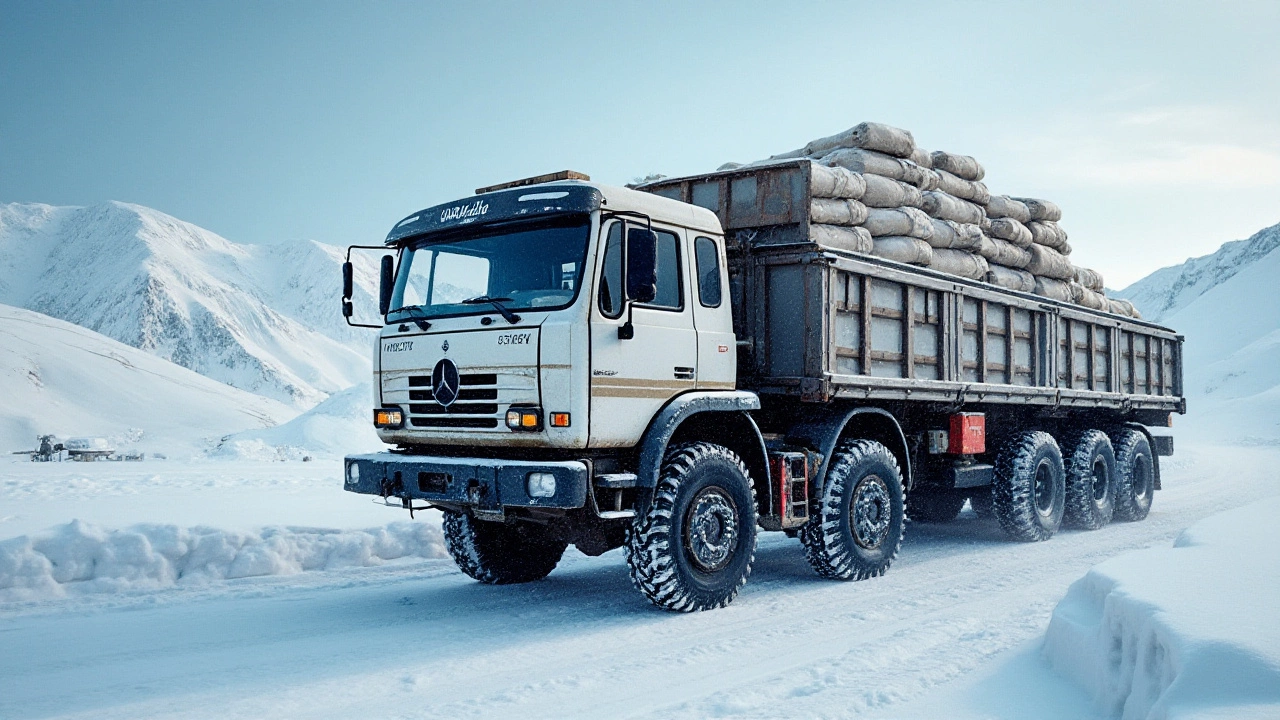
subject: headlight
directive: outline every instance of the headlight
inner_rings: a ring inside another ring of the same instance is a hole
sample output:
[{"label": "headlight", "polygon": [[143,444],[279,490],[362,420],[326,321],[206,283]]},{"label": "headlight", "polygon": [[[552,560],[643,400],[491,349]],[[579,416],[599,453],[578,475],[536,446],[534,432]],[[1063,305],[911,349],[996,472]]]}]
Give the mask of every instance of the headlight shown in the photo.
[{"label": "headlight", "polygon": [[360,479],[359,467],[357,462],[350,462],[347,467],[347,475],[348,483],[354,485],[358,484]]},{"label": "headlight", "polygon": [[534,472],[527,475],[527,492],[530,497],[551,497],[555,495],[556,489],[556,480],[554,474],[542,472]]},{"label": "headlight", "polygon": [[400,408],[379,408],[374,411],[374,421],[375,427],[382,428],[400,428],[403,424],[404,419],[403,412]]},{"label": "headlight", "polygon": [[520,431],[537,431],[542,429],[542,417],[541,410],[537,408],[515,407],[509,409],[506,415],[506,423],[509,429]]}]

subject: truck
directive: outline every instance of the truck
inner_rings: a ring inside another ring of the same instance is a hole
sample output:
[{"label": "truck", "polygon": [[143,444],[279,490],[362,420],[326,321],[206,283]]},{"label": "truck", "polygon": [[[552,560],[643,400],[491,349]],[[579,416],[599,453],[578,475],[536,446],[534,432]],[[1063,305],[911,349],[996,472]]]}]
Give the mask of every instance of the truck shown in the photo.
[{"label": "truck", "polygon": [[[1046,541],[1063,526],[1085,529],[1145,518],[1160,484],[1159,457],[1172,454],[1171,415],[1184,412],[1181,335],[1159,325],[824,245],[810,222],[812,161],[796,160],[626,187],[605,186],[571,170],[479,189],[473,196],[416,212],[395,224],[382,246],[352,246],[343,269],[343,312],[349,323],[377,327],[372,420],[388,451],[346,456],[344,489],[398,508],[441,510],[445,545],[462,572],[485,584],[529,582],[551,573],[570,544],[591,557],[622,547],[633,584],[656,606],[678,612],[719,608],[731,603],[750,575],[758,532],[774,531],[794,537],[817,575],[839,581],[883,576],[900,550],[907,522],[948,522],[968,504],[1019,541]],[[353,250],[378,252],[378,322],[353,321]]]}]

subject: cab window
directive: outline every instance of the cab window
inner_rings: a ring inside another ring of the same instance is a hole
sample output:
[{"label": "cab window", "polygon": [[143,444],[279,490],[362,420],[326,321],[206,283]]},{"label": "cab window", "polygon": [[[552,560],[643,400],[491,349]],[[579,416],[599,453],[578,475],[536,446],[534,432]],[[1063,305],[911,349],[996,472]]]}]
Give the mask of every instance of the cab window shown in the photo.
[{"label": "cab window", "polygon": [[698,282],[699,300],[704,307],[719,307],[722,299],[721,282],[717,248],[715,242],[707,237],[698,237],[695,241],[695,256]]},{"label": "cab window", "polygon": [[623,222],[614,222],[610,227],[606,237],[599,294],[599,308],[605,317],[616,318],[621,314],[623,307],[622,236]]},{"label": "cab window", "polygon": [[655,229],[657,244],[657,278],[655,299],[644,306],[671,309],[679,309],[683,307],[683,298],[681,281],[681,266],[678,235],[670,232]]}]

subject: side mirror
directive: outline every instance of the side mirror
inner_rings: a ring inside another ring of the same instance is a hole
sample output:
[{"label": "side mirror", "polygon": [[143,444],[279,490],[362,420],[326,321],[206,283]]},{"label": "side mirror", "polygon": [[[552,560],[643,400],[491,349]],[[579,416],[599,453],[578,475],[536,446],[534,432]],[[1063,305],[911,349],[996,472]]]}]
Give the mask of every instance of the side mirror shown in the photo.
[{"label": "side mirror", "polygon": [[386,316],[390,310],[391,299],[394,286],[394,258],[389,255],[383,255],[381,260],[380,275],[380,280],[379,311],[381,315]]},{"label": "side mirror", "polygon": [[635,302],[642,303],[652,302],[656,296],[656,235],[650,230],[643,228],[628,228],[627,247],[626,290],[627,298]]},{"label": "side mirror", "polygon": [[342,304],[342,313],[345,318],[351,318],[353,315],[353,307],[351,302],[351,298],[353,294],[353,267],[352,263],[348,261],[343,263],[342,268],[343,283]]}]

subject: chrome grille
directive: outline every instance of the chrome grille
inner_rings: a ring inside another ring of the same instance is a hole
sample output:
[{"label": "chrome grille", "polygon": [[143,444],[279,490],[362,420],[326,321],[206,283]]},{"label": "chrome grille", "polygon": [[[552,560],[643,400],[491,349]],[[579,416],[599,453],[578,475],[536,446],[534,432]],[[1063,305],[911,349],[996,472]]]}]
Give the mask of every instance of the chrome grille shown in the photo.
[{"label": "chrome grille", "polygon": [[498,400],[498,379],[495,373],[465,373],[460,375],[460,389],[458,400],[446,407],[434,402],[430,376],[411,376],[407,378],[409,389],[408,422],[412,427],[427,428],[497,428],[499,424],[499,406],[497,402],[468,402],[470,401]]}]

